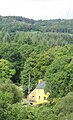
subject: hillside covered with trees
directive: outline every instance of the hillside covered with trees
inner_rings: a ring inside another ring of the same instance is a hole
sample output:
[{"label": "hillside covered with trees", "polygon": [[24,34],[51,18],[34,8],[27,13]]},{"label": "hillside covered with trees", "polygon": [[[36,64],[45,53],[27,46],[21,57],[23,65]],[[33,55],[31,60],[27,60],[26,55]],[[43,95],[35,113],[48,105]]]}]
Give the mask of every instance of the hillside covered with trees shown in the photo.
[{"label": "hillside covered with trees", "polygon": [[[59,19],[55,20],[36,20],[25,18],[18,16],[0,16],[0,119],[3,120],[34,120],[72,120],[73,118],[73,20],[63,20]],[[26,97],[27,95],[28,86],[29,72],[30,74],[31,80],[30,84],[31,88],[30,87],[31,92],[35,88],[37,84],[39,79],[43,79],[46,83],[45,91],[46,91],[50,92],[50,96],[48,98],[49,103],[41,105],[34,106],[28,105],[22,105],[22,99]],[[17,87],[21,85],[22,87],[23,85],[23,92]]]}]

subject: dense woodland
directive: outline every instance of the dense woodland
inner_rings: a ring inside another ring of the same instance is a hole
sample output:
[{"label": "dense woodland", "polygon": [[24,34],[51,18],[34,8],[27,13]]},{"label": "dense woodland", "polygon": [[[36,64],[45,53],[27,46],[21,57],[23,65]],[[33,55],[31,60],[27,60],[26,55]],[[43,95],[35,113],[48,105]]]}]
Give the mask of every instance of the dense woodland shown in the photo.
[{"label": "dense woodland", "polygon": [[[73,20],[64,20],[59,19],[55,20],[36,20],[25,18],[18,16],[0,16],[0,120],[53,120],[73,120]],[[50,92],[50,96],[48,98],[49,103],[43,105],[39,105],[35,106],[27,105],[27,106],[22,104],[22,98],[25,98],[27,94],[29,74],[30,74],[31,78],[31,86],[30,90],[32,91],[36,86],[38,82],[39,79],[42,79],[46,81],[46,83],[45,92]],[[23,87],[23,91],[22,93],[18,87],[22,85]]]}]

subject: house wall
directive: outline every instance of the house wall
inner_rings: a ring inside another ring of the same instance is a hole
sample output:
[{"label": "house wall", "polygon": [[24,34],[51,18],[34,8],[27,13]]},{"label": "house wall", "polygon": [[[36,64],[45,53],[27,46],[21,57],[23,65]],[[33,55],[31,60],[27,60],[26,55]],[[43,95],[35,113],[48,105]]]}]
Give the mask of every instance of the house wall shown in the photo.
[{"label": "house wall", "polygon": [[38,103],[43,103],[44,102],[44,98],[45,92],[44,94],[44,89],[36,89],[36,98]]},{"label": "house wall", "polygon": [[29,94],[28,99],[29,100],[33,102],[35,102],[39,104],[42,103],[47,102],[47,98],[48,96],[49,95],[45,94],[44,89],[36,89],[34,90]]},{"label": "house wall", "polygon": [[31,101],[36,102],[36,89],[32,91],[27,97],[27,99]]}]

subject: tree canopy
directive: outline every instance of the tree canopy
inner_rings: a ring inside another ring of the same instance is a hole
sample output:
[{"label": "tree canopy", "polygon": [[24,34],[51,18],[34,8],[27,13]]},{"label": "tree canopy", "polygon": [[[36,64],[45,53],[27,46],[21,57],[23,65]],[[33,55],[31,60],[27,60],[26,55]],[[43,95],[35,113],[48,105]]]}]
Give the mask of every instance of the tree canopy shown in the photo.
[{"label": "tree canopy", "polygon": [[[19,16],[0,16],[0,119],[3,120],[28,120],[72,120],[73,118],[73,20],[63,20],[59,19],[55,20],[35,20],[26,18]],[[46,83],[45,90],[45,92],[50,92],[50,96],[48,98],[48,103],[46,104],[34,106],[27,104],[25,104],[25,100],[27,95],[28,85],[29,75],[30,73],[30,90],[31,92],[35,88],[37,84],[39,79],[43,79]],[[19,88],[20,84],[21,85],[23,89],[23,93]]]}]

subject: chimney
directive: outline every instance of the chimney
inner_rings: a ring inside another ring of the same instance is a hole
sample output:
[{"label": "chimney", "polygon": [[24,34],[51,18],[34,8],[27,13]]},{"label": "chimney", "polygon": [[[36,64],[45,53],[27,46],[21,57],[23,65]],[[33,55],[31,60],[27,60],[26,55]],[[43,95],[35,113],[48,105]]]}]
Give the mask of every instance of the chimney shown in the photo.
[{"label": "chimney", "polygon": [[37,82],[40,83],[44,81],[41,79]]}]

